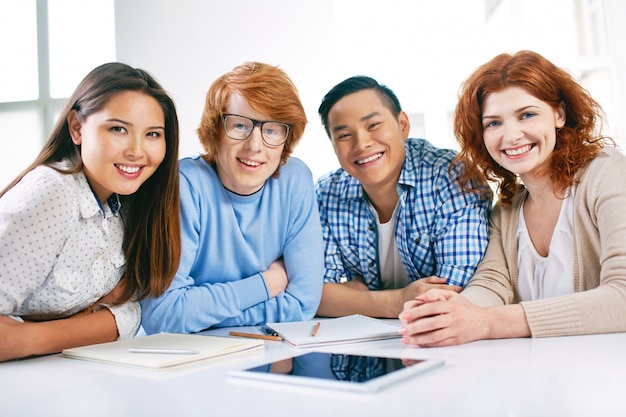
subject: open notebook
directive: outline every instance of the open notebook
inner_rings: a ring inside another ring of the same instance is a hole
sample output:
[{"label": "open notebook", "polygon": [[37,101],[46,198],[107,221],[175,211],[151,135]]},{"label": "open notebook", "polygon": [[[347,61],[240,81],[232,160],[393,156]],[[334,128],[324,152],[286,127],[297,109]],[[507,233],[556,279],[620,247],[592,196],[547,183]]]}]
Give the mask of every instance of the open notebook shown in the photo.
[{"label": "open notebook", "polygon": [[263,340],[245,340],[234,338],[188,334],[161,333],[130,339],[74,348],[62,350],[63,357],[85,360],[111,364],[156,369],[162,369],[202,361],[236,353],[249,352],[264,349]]},{"label": "open notebook", "polygon": [[[286,341],[296,347],[311,347],[345,343],[361,342],[402,337],[399,333],[400,326],[390,322],[361,315],[353,315],[344,317],[328,319],[295,322],[267,323],[267,327],[273,330]],[[316,325],[318,329],[313,336]]]}]

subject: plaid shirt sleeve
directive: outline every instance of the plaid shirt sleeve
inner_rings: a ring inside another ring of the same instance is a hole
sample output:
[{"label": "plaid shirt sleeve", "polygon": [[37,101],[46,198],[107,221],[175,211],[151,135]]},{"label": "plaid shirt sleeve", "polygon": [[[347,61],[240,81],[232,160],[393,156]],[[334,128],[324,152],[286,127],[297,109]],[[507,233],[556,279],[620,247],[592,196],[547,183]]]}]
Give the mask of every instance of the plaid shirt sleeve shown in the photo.
[{"label": "plaid shirt sleeve", "polygon": [[410,277],[414,279],[433,275],[447,279],[449,284],[463,286],[468,283],[483,256],[488,240],[488,219],[492,203],[491,192],[487,184],[471,184],[478,192],[469,192],[461,188],[456,179],[463,168],[457,164],[449,171],[450,164],[456,154],[454,151],[435,148],[424,140],[409,140],[407,144],[407,158],[401,180],[406,193],[399,221],[402,226],[397,229],[396,240]]},{"label": "plaid shirt sleeve", "polygon": [[[441,175],[438,181],[440,186],[437,193],[435,221],[433,231],[435,256],[436,260],[436,276],[447,278],[450,285],[465,286],[471,278],[486,249],[489,230],[488,219],[492,203],[491,194],[486,185],[480,187],[485,191],[477,192],[467,192],[460,187],[455,179],[461,167],[455,166],[451,175]],[[480,186],[474,183],[474,188]]]}]

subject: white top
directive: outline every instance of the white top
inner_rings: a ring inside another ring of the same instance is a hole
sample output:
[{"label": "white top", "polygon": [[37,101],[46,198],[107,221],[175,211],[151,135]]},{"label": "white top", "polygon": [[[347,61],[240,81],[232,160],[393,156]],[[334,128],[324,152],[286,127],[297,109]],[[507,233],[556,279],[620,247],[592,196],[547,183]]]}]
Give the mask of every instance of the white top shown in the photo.
[{"label": "white top", "polygon": [[572,232],[573,210],[573,187],[570,195],[563,200],[558,220],[551,240],[548,257],[543,257],[537,252],[532,242],[526,227],[523,211],[523,204],[520,208],[517,233],[518,241],[518,265],[519,269],[518,290],[522,301],[544,299],[573,293],[573,247]]},{"label": "white top", "polygon": [[[111,291],[119,281],[124,271],[125,261],[122,246],[124,225],[119,213],[119,201],[116,194],[103,208],[92,191],[83,173],[71,174],[62,174],[48,167],[40,166],[29,173],[0,199],[0,314],[44,320],[70,316],[94,304],[97,300]],[[140,309],[137,302],[129,302],[118,306],[107,306],[115,317],[120,339],[132,337],[137,331],[140,321]]]},{"label": "white top", "polygon": [[401,259],[395,239],[395,234],[399,204],[398,202],[389,221],[381,224],[378,215],[373,206],[371,206],[372,211],[376,220],[378,236],[378,245],[379,267],[381,277],[382,289],[394,289],[403,288],[410,283],[410,279]]}]

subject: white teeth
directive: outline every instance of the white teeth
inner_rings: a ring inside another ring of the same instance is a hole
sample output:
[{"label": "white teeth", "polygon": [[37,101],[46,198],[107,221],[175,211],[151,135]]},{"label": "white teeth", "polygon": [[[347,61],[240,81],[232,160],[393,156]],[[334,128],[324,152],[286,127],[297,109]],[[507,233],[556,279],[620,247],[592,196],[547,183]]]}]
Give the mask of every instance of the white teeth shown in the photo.
[{"label": "white teeth", "polygon": [[515,156],[523,154],[529,152],[531,148],[531,145],[527,145],[523,147],[516,149],[509,149],[505,150],[505,153],[510,156]]},{"label": "white teeth", "polygon": [[246,165],[254,167],[261,165],[261,163],[259,162],[247,160],[239,159],[239,161]]},{"label": "white teeth", "polygon": [[382,158],[383,153],[377,153],[379,154],[372,155],[372,156],[365,159],[356,161],[357,164],[362,165],[380,158],[381,156]]},{"label": "white teeth", "polygon": [[116,165],[118,169],[119,169],[126,173],[131,174],[137,173],[140,169],[140,167],[136,166],[130,167],[132,166]]}]

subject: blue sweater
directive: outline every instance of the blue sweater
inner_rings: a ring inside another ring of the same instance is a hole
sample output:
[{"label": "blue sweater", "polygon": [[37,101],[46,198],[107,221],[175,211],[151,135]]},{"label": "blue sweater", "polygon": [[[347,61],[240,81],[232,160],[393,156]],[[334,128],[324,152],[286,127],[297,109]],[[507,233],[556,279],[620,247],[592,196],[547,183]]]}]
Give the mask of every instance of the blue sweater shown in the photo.
[{"label": "blue sweater", "polygon": [[[230,192],[223,187],[214,168],[199,157],[180,160],[182,243],[182,256],[178,271],[170,287],[161,297],[142,300],[142,324],[146,333],[167,332],[191,333],[214,327],[257,325],[267,322],[309,320],[314,316],[320,302],[324,271],[322,234],[311,172],[302,161],[292,158],[281,167],[279,178],[270,177],[261,190],[251,196],[243,196]],[[289,282],[287,289],[276,297],[271,299],[262,273],[275,261],[283,256]]]}]

